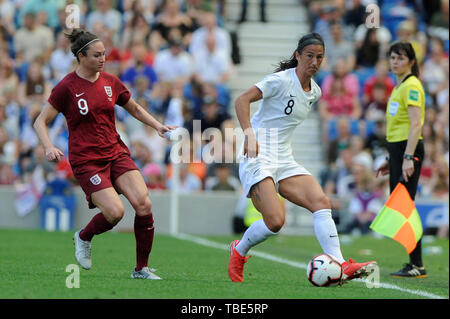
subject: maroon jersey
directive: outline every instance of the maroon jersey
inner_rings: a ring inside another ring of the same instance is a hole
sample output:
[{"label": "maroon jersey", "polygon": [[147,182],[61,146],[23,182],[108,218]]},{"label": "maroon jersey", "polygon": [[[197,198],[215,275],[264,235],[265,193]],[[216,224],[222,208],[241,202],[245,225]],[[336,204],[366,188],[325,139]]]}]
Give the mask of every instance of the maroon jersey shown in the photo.
[{"label": "maroon jersey", "polygon": [[69,135],[69,161],[73,168],[89,161],[106,160],[112,160],[125,153],[130,154],[129,150],[120,138],[115,126],[115,104],[122,106],[129,101],[131,94],[122,82],[117,77],[101,71],[97,80],[93,83],[80,77],[74,71],[65,76],[53,89],[48,101],[51,105],[65,116],[68,125]]}]

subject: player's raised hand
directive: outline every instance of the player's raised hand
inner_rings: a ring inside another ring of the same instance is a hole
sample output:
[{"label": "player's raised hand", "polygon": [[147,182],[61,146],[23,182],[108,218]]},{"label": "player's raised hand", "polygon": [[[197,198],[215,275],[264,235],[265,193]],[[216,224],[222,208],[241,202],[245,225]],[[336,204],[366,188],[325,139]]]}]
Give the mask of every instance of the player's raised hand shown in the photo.
[{"label": "player's raised hand", "polygon": [[51,161],[52,162],[59,162],[62,158],[64,155],[64,153],[56,147],[52,146],[52,147],[45,148],[45,153],[47,160]]},{"label": "player's raised hand", "polygon": [[168,135],[166,134],[165,133],[169,132],[178,128],[178,126],[168,125],[161,125],[157,130],[160,137],[164,138],[168,138]]}]

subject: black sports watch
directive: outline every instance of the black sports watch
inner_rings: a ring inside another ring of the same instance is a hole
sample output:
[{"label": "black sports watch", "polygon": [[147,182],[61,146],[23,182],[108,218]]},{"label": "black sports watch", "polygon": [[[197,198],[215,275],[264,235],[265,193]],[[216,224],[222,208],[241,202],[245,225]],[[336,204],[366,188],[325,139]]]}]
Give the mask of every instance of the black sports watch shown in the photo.
[{"label": "black sports watch", "polygon": [[410,154],[406,154],[406,152],[403,156],[404,159],[410,160],[414,160],[414,156]]}]

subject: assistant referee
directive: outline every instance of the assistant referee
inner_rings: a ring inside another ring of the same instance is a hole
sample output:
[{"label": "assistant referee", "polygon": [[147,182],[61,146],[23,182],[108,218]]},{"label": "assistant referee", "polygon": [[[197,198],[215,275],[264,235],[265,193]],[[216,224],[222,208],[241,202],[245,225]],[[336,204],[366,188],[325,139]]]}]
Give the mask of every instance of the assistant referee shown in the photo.
[{"label": "assistant referee", "polygon": [[[389,58],[391,70],[396,76],[397,84],[393,90],[386,109],[386,137],[388,144],[389,159],[377,170],[376,176],[390,174],[390,192],[392,192],[400,180],[402,179],[413,201],[417,190],[421,167],[424,157],[424,147],[422,141],[422,128],[425,116],[425,95],[423,87],[419,79],[419,68],[414,50],[410,42],[396,42],[389,48]],[[405,264],[403,268],[390,275],[394,277],[409,277],[422,278],[427,276],[422,260],[421,238],[416,247],[409,255],[410,262]]]}]

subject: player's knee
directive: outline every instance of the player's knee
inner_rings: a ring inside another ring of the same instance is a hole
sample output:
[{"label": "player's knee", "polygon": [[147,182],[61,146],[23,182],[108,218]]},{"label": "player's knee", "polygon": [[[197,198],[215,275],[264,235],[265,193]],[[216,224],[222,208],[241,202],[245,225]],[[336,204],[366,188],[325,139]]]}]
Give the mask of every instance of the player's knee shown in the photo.
[{"label": "player's knee", "polygon": [[147,194],[146,196],[140,196],[133,205],[135,209],[137,215],[142,216],[150,214],[152,209],[152,203]]},{"label": "player's knee", "polygon": [[123,218],[124,214],[124,209],[123,205],[115,205],[110,207],[109,207],[107,212],[105,212],[107,217],[106,217],[108,221],[114,225],[115,225]]},{"label": "player's knee", "polygon": [[315,199],[312,204],[313,208],[310,210],[313,212],[323,209],[331,209],[331,201],[329,197],[323,193]]},{"label": "player's knee", "polygon": [[271,231],[276,233],[280,231],[283,226],[285,222],[285,217],[283,216],[276,216],[278,217],[269,218],[271,219],[267,220],[266,225],[269,229]]}]

